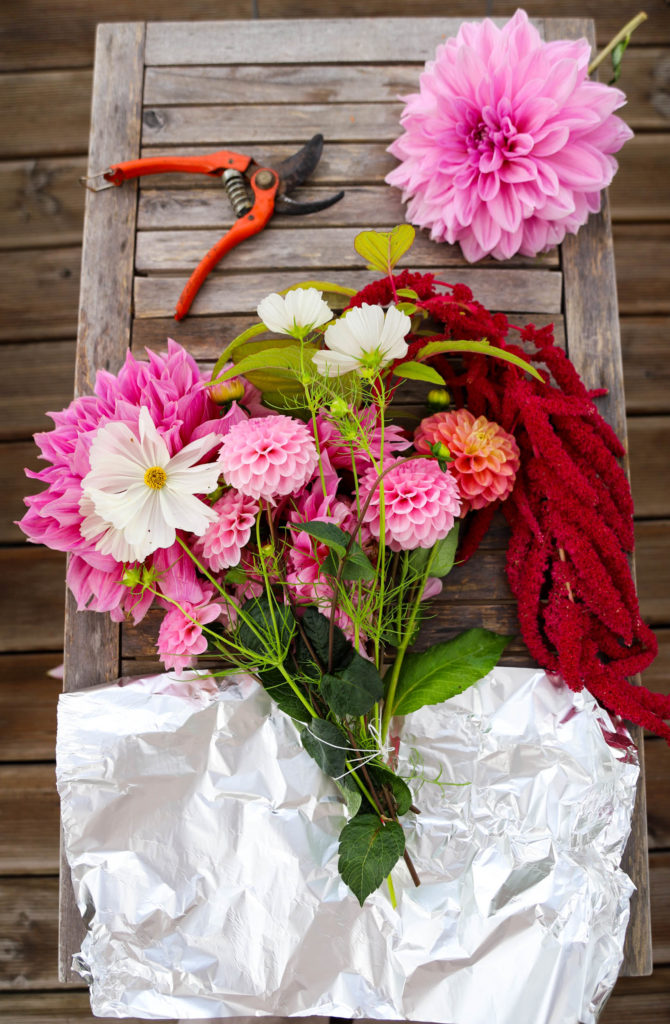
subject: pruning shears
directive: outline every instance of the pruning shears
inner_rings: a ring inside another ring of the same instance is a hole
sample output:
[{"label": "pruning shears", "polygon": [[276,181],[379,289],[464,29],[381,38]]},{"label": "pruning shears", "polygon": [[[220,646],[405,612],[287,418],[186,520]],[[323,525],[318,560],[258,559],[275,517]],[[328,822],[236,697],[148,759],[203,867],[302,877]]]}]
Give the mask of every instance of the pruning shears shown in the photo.
[{"label": "pruning shears", "polygon": [[290,198],[288,194],[305,181],[317,165],[323,148],[323,135],[317,134],[296,153],[273,168],[256,165],[251,156],[226,150],[198,156],[160,156],[135,159],[111,165],[108,169],[81,180],[91,191],[100,191],[142,176],[173,172],[200,173],[221,178],[237,219],[230,229],[207,253],[193,272],[182,293],[176,307],[175,320],[181,320],[185,317],[206,277],[226,253],[249,237],[261,231],[269,221],[275,211],[295,215],[307,214],[327,208],[345,196],[343,191],[323,200],[301,203]]}]

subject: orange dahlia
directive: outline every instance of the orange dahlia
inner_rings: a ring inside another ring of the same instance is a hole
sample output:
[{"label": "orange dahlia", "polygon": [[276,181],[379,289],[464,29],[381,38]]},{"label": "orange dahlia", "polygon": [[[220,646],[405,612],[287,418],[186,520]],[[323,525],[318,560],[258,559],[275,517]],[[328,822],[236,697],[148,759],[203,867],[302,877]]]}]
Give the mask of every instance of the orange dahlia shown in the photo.
[{"label": "orange dahlia", "polygon": [[495,501],[506,499],[512,491],[520,461],[520,452],[514,437],[494,422],[487,420],[483,415],[477,418],[465,408],[450,412],[441,411],[423,420],[416,429],[414,443],[417,451],[430,454],[436,444],[446,445],[453,460],[450,464],[450,470],[457,480],[462,500],[462,514],[472,509],[480,509]]}]

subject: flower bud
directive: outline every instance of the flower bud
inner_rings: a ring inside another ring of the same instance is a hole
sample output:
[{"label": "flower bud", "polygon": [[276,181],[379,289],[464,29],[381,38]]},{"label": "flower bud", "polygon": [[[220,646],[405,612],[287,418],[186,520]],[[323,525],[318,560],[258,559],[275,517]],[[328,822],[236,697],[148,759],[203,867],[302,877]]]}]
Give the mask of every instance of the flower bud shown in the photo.
[{"label": "flower bud", "polygon": [[451,397],[448,391],[442,388],[438,388],[429,390],[427,397],[427,404],[430,411],[434,412],[446,409],[450,405]]},{"label": "flower bud", "polygon": [[451,460],[451,453],[447,445],[442,442],[438,442],[430,446],[430,449],[433,455],[439,460]]},{"label": "flower bud", "polygon": [[347,404],[343,399],[338,397],[333,400],[330,406],[330,414],[336,419],[343,419],[348,413],[349,409]]},{"label": "flower bud", "polygon": [[209,390],[211,398],[219,405],[225,405],[241,399],[244,395],[244,384],[238,377],[233,379],[215,384]]}]

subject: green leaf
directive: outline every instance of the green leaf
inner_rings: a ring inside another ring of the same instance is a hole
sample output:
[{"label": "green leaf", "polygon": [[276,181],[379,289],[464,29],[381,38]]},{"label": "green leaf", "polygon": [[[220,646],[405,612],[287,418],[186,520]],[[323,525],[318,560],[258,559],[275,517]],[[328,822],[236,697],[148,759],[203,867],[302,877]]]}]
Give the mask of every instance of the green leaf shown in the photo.
[{"label": "green leaf", "polygon": [[344,556],[346,548],[351,536],[334,523],[330,523],[317,521],[303,523],[291,524],[290,529],[299,532],[304,532],[334,550],[340,557]]},{"label": "green leaf", "polygon": [[371,764],[367,769],[372,778],[376,788],[386,785],[390,788],[395,800],[397,816],[401,816],[409,810],[413,800],[413,796],[406,782],[389,767],[376,764]]},{"label": "green leaf", "polygon": [[487,674],[497,663],[511,637],[501,636],[479,627],[460,634],[451,640],[435,645],[420,653],[406,655],[400,672],[392,711],[392,715],[405,715],[426,705],[438,704],[463,691]]},{"label": "green leaf", "polygon": [[305,706],[296,695],[280,671],[275,669],[258,672],[258,677],[268,694],[281,710],[291,718],[301,722],[309,722],[313,719]]},{"label": "green leaf", "polygon": [[[315,608],[307,605],[302,615],[300,623],[321,665],[326,667],[328,659],[330,620]],[[333,634],[333,655],[332,664],[334,669],[340,669],[347,665],[352,659],[354,654],[354,648],[339,627],[335,624]],[[304,642],[300,636],[298,642],[298,653],[301,664],[305,655],[303,651]]]},{"label": "green leaf", "polygon": [[335,784],[342,795],[345,801],[349,817],[354,817],[359,811],[363,802],[363,796],[361,791],[356,783],[353,779],[351,774],[347,774],[341,779],[335,779]]},{"label": "green leaf", "polygon": [[[241,609],[240,623],[236,634],[237,642],[246,649],[258,654],[268,653],[277,650],[277,640],[281,649],[287,649],[296,626],[290,607],[278,605],[274,598],[271,602],[266,594],[260,597],[251,599],[244,603]],[[251,620],[252,626],[244,620],[245,618]]]},{"label": "green leaf", "polygon": [[415,229],[409,224],[395,226],[391,232],[365,231],[358,234],[353,242],[356,250],[368,263],[368,269],[389,273],[413,244],[415,236]]},{"label": "green leaf", "polygon": [[218,374],[221,372],[224,365],[231,360],[232,354],[236,349],[254,337],[263,333],[268,333],[268,329],[262,322],[249,328],[236,337],[225,349],[217,361],[211,375],[211,381],[215,382]]},{"label": "green leaf", "polygon": [[338,869],[343,880],[350,888],[362,906],[367,896],[380,886],[404,852],[405,846],[405,839],[402,827],[397,822],[388,822],[384,825],[375,815],[363,814],[355,817],[345,825],[340,835]]},{"label": "green leaf", "polygon": [[260,369],[286,370],[291,375],[295,375],[300,370],[300,347],[296,345],[290,345],[282,348],[266,348],[245,358],[228,370],[218,376],[216,383],[221,383],[233,377],[245,375],[247,372]]},{"label": "green leaf", "polygon": [[485,354],[512,363],[529,373],[537,379],[544,383],[544,377],[531,364],[512,353],[492,345],[487,341],[474,341],[458,340],[454,341],[435,342],[429,343],[415,353],[417,359],[424,360],[441,353],[462,351]]},{"label": "green leaf", "polygon": [[383,682],[374,664],[354,651],[351,659],[345,667],[335,672],[325,674],[321,681],[321,692],[334,714],[340,717],[349,715],[358,716],[366,714],[383,695]]},{"label": "green leaf", "polygon": [[[459,531],[459,522],[455,522],[447,537],[437,543],[435,549],[430,569],[430,576],[441,578],[447,575],[453,566],[458,543]],[[425,569],[431,549],[417,548],[410,553],[409,560],[413,569],[419,572]]]},{"label": "green leaf", "polygon": [[617,82],[620,76],[622,67],[622,57],[630,42],[631,37],[629,34],[625,39],[619,42],[614,48],[611,55],[613,75],[608,84],[613,85]]},{"label": "green leaf", "polygon": [[[354,543],[348,555],[341,574],[341,579],[346,581],[357,580],[372,581],[376,579],[376,572],[368,558],[358,544]],[[321,565],[321,572],[331,576],[336,576],[339,568],[337,561],[331,552]]]},{"label": "green leaf", "polygon": [[393,374],[399,377],[441,385],[445,385],[445,380],[434,368],[415,361],[407,361],[393,368]]},{"label": "green leaf", "polygon": [[344,733],[333,723],[321,718],[317,718],[312,720],[308,727],[302,730],[301,739],[304,748],[316,762],[324,773],[336,779],[346,773],[346,760],[351,749],[350,745]]},{"label": "green leaf", "polygon": [[412,300],[418,300],[418,294],[415,290],[408,288],[399,288],[396,293],[398,297],[406,298]]}]

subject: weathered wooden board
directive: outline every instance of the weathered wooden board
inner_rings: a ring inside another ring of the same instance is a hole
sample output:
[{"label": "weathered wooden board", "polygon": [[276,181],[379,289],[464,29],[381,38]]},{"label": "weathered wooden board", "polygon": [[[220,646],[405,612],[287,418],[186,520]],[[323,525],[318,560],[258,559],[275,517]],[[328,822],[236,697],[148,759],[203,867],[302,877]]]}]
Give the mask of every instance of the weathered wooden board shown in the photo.
[{"label": "weathered wooden board", "polygon": [[64,582],[65,558],[63,554],[31,545],[0,549],[0,575],[3,585],[0,595],[0,652],[43,651],[60,651],[63,647],[63,622],[65,587]]},{"label": "weathered wooden board", "polygon": [[[17,156],[68,155],[85,151],[90,110],[91,72],[66,70],[4,76],[0,107],[4,129],[0,138],[0,157],[16,158]],[[58,111],[58,116],[54,118],[54,111]]]},{"label": "weathered wooden board", "polygon": [[52,430],[54,423],[46,414],[47,410],[56,412],[71,403],[73,388],[76,344],[74,340],[3,345],[1,351],[5,365],[11,367],[12,389],[5,388],[0,396],[0,441],[23,439],[37,432]]},{"label": "weathered wooden board", "polygon": [[59,821],[59,803],[56,787],[55,765],[19,764],[15,765],[0,765],[0,820],[13,822],[11,829],[3,828],[0,832],[0,875],[6,876],[41,875],[57,872],[59,859],[60,834]]},{"label": "weathered wooden board", "polygon": [[635,524],[637,576],[640,590],[640,605],[642,617],[652,625],[664,625],[670,622],[670,519],[654,521],[639,521]]},{"label": "weathered wooden board", "polygon": [[0,247],[10,249],[50,246],[80,245],[81,239],[85,192],[78,180],[86,172],[85,157],[65,158],[56,159],[35,159],[5,162],[0,167]]},{"label": "weathered wooden board", "polygon": [[616,248],[618,273],[617,277],[619,308],[624,315],[638,315],[667,314],[670,310],[670,291],[667,287],[668,271],[670,264],[670,224],[616,224],[613,230],[614,244]]},{"label": "weathered wooden board", "polygon": [[[627,411],[631,413],[649,414],[656,413],[670,413],[670,363],[664,355],[670,333],[670,317],[640,317],[626,316],[621,319],[621,334]],[[618,279],[622,273],[621,250],[617,249]]]},{"label": "weathered wooden board", "polygon": [[0,340],[15,341],[22,339],[72,338],[76,330],[76,314],[81,252],[77,247],[0,253],[0,303],[4,312],[0,324]]},{"label": "weathered wooden board", "polygon": [[0,656],[0,756],[3,761],[16,762],[51,761],[54,757],[56,737],[56,705],[62,686],[62,681],[47,674],[58,669],[63,655],[58,652],[51,654],[7,654]]}]

